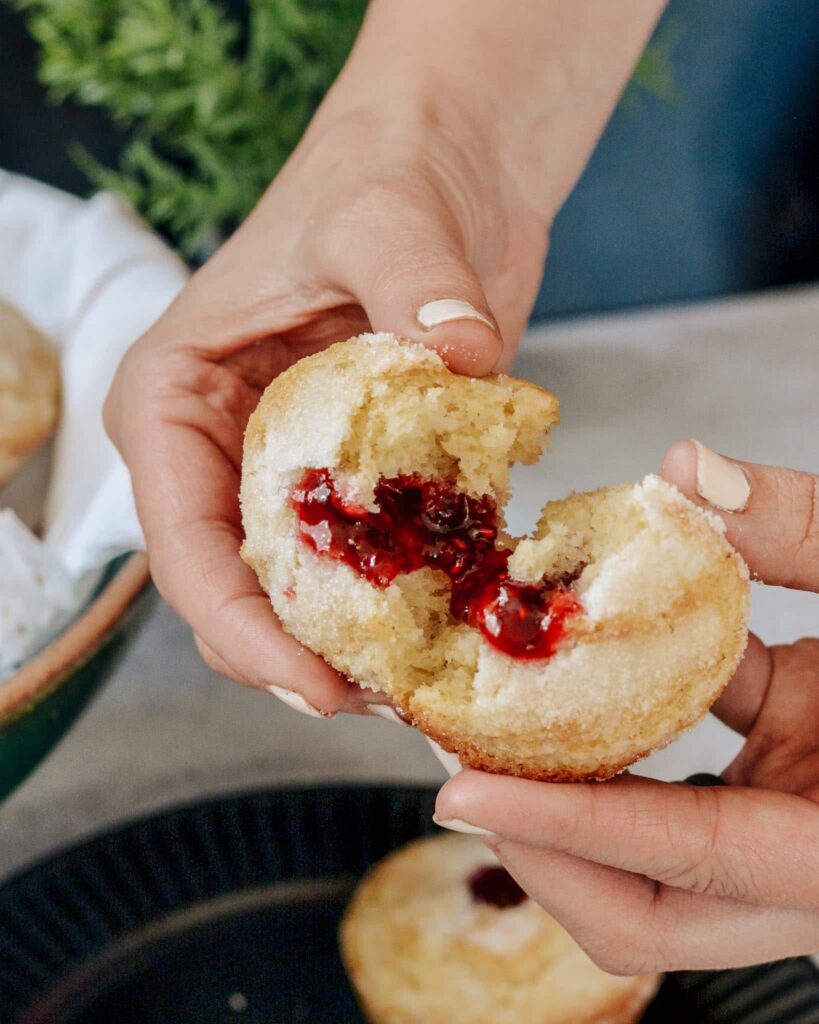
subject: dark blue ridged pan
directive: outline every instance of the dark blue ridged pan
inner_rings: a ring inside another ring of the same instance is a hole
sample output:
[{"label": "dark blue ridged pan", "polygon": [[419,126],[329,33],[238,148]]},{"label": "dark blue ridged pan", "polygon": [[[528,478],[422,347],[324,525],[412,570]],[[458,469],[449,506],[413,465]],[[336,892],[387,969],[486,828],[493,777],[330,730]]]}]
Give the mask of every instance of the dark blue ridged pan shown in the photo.
[{"label": "dark blue ridged pan", "polygon": [[[0,1023],[13,1024],[361,1024],[337,954],[335,929],[355,881],[370,864],[413,837],[430,831],[435,792],[426,789],[346,788],[265,791],[216,800],[143,820],[62,853],[11,880],[0,891]],[[652,1024],[819,1024],[819,973],[807,960],[795,960],[769,968],[674,976],[667,981],[644,1021]]]}]

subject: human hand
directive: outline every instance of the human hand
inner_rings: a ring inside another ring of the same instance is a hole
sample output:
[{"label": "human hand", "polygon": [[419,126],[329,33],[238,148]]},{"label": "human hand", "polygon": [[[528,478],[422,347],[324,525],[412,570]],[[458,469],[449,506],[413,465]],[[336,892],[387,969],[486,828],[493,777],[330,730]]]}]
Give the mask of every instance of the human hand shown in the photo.
[{"label": "human hand", "polygon": [[251,687],[284,689],[283,698],[300,710],[328,713],[361,707],[360,695],[322,661],[283,632],[253,572],[238,558],[242,535],[238,499],[243,433],[248,418],[271,379],[299,358],[363,330],[389,330],[434,346],[454,370],[478,376],[508,362],[528,317],[540,277],[546,244],[546,225],[529,210],[504,172],[489,140],[449,111],[367,107],[346,97],[344,113],[336,102],[313,124],[302,145],[247,222],[195,277],[165,315],[130,351],[119,370],[106,406],[106,426],[130,469],[154,579],[163,596],[192,625],[201,654],[214,669]]},{"label": "human hand", "polygon": [[[601,968],[619,975],[661,970],[726,968],[819,951],[819,638],[769,648],[752,635],[743,661],[713,712],[746,738],[742,750],[724,774],[727,787],[709,788],[666,783],[625,775],[604,784],[547,784],[464,771],[445,784],[437,800],[436,820],[461,831],[488,830],[488,841],[520,884],[569,930]],[[745,558],[753,575],[766,584],[819,592],[819,477],[784,469],[728,462],[698,444],[686,441],[669,450],[662,474],[700,505],[722,514],[728,538]]]},{"label": "human hand", "polygon": [[530,311],[540,279],[549,225],[581,171],[662,8],[665,0],[625,0],[615,8],[605,0],[582,4],[559,0],[522,5],[514,19],[492,0],[372,0],[354,52],[295,153],[244,225],[198,274],[157,324],[135,345],[121,365],[106,406],[106,425],[130,469],[157,588],[193,627],[201,653],[213,668],[250,686],[270,689],[297,709],[312,714],[361,709],[363,695],[282,631],[252,571],[239,558],[241,528],[237,498],[244,427],[263,390],[273,377],[304,356],[365,329],[386,330],[422,341],[438,350],[453,370],[477,376],[508,366]]}]

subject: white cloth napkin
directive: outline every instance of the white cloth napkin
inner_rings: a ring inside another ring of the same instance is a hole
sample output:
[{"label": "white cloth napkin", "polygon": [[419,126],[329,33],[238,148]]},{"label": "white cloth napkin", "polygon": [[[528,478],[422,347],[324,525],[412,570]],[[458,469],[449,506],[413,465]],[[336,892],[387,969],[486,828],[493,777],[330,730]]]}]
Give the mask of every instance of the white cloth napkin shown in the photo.
[{"label": "white cloth napkin", "polygon": [[44,515],[45,531],[42,541],[34,537],[10,511],[0,512],[0,679],[49,641],[84,604],[108,562],[116,555],[144,547],[127,470],[105,434],[101,419],[102,405],[115,370],[126,349],[160,315],[188,279],[185,265],[119,198],[103,192],[87,202],[34,181],[0,170],[0,297],[22,311],[61,352],[62,410]]}]

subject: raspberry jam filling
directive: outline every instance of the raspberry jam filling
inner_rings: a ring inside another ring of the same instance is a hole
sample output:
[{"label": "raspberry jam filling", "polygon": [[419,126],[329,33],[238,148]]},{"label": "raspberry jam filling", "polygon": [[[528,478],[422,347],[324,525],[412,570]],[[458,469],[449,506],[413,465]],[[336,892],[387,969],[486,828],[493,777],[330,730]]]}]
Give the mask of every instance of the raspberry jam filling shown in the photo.
[{"label": "raspberry jam filling", "polygon": [[502,866],[490,866],[477,868],[470,876],[467,883],[473,899],[477,902],[485,903],[500,909],[506,909],[518,906],[527,899],[526,894],[512,877]]},{"label": "raspberry jam filling", "polygon": [[297,514],[301,538],[318,553],[345,563],[377,587],[386,587],[397,575],[428,567],[443,571],[451,581],[450,611],[455,619],[480,630],[488,642],[509,656],[524,659],[549,658],[565,635],[567,620],[581,610],[580,602],[570,588],[583,566],[574,574],[528,584],[511,578],[507,569],[511,550],[496,545],[498,533],[496,504],[490,496],[473,497],[457,490],[447,482],[408,476],[381,479],[375,489],[375,510],[369,510],[344,497],[327,469],[308,469],[292,493],[292,504]]}]

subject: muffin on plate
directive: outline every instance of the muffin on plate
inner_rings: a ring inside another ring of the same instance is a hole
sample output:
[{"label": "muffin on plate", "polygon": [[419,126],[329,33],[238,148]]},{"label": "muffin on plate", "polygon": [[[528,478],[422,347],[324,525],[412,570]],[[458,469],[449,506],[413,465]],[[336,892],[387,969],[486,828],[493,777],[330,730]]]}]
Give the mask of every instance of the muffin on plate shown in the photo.
[{"label": "muffin on plate", "polygon": [[14,308],[0,300],[0,486],[7,482],[23,462],[54,430],[58,418],[60,387],[58,355],[34,326]]},{"label": "muffin on plate", "polygon": [[417,840],[387,857],[368,874],[356,891],[340,927],[340,944],[345,965],[366,1017],[373,1024],[634,1024],[658,988],[658,976],[614,977],[598,968],[558,923],[525,895],[486,847],[472,836],[448,835]]}]

